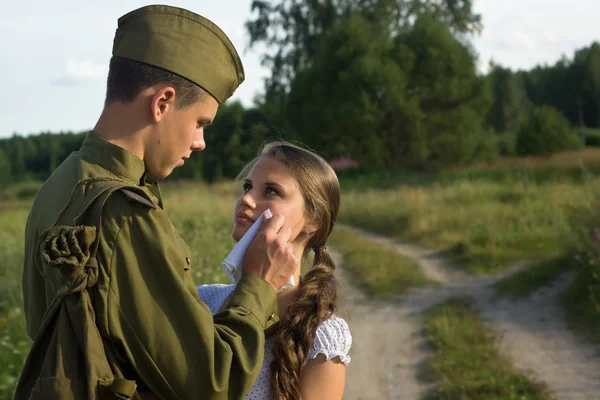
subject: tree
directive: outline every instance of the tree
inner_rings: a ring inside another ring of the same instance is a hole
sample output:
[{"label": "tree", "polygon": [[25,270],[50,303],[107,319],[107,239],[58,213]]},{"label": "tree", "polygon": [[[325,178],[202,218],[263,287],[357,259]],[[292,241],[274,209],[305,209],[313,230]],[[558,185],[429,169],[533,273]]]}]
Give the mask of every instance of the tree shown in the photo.
[{"label": "tree", "polygon": [[581,143],[566,117],[553,107],[549,106],[542,106],[534,109],[526,120],[522,124],[518,132],[516,145],[518,153],[522,155],[529,155],[533,154],[544,155],[549,155],[561,151],[579,148]]},{"label": "tree", "polygon": [[27,139],[20,137],[14,134],[8,141],[6,148],[6,154],[11,165],[13,178],[16,180],[24,179],[27,171],[26,157],[27,153],[26,147],[31,147],[27,145]]},{"label": "tree", "polygon": [[573,125],[579,124],[581,126],[585,125],[584,114],[588,114],[588,110],[584,110],[588,101],[587,97],[582,88],[582,80],[583,74],[582,63],[571,60],[564,56],[552,66],[538,66],[528,71],[520,71],[518,74],[522,79],[529,99],[534,106],[542,106],[546,105],[551,106],[563,113]]},{"label": "tree", "polygon": [[347,18],[340,20],[322,40],[322,45],[315,58],[313,66],[298,73],[292,83],[288,106],[289,124],[299,130],[298,134],[302,141],[325,152],[331,157],[349,156],[366,164],[422,166],[426,163],[437,165],[451,163],[451,159],[461,162],[472,158],[481,144],[483,128],[482,123],[487,104],[484,80],[476,75],[474,58],[469,48],[454,37],[448,27],[432,16],[421,15],[410,30],[392,39],[360,13],[353,13]]},{"label": "tree", "polygon": [[327,33],[340,19],[345,18],[354,13],[359,13],[381,31],[391,37],[411,26],[416,17],[424,13],[428,13],[445,22],[454,33],[465,35],[481,31],[481,17],[473,12],[471,0],[440,0],[436,1],[418,0],[299,0],[253,0],[251,7],[256,16],[245,24],[250,35],[250,46],[261,43],[266,45],[267,51],[262,60],[271,70],[273,75],[266,81],[266,96],[284,96],[289,90],[292,80],[299,71],[312,66],[316,54],[319,49],[321,37]]},{"label": "tree", "polygon": [[0,147],[0,186],[5,186],[12,182],[12,175],[9,161],[2,149]]},{"label": "tree", "polygon": [[486,122],[494,129],[496,133],[516,133],[519,127],[520,121],[527,113],[530,104],[523,83],[521,75],[514,74],[511,70],[491,63],[490,70],[487,77],[493,99],[491,107],[486,116]]},{"label": "tree", "polygon": [[384,150],[386,143],[385,130],[381,128],[386,116],[391,110],[398,110],[404,96],[405,79],[400,68],[389,55],[393,44],[387,36],[379,34],[370,22],[359,13],[353,13],[345,19],[339,21],[323,39],[313,65],[298,73],[292,83],[286,115],[298,138],[304,143],[325,153],[330,157],[347,156],[372,164],[391,164],[390,152]]},{"label": "tree", "polygon": [[477,75],[475,58],[470,47],[454,37],[448,26],[439,22],[433,15],[421,15],[415,22],[413,29],[397,37],[394,55],[400,65],[404,65],[406,58],[411,58],[407,72],[409,84],[407,90],[418,104],[422,118],[412,122],[412,128],[408,133],[414,141],[416,137],[422,142],[421,163],[436,166],[468,162],[477,156],[478,149],[489,147],[483,144],[488,138],[483,124],[490,102],[484,78]]},{"label": "tree", "polygon": [[589,48],[583,49],[576,53],[574,63],[582,63],[582,70],[583,74],[582,79],[582,90],[589,95],[595,106],[594,112],[595,116],[593,123],[595,127],[600,128],[600,45],[598,42],[594,42]]},{"label": "tree", "polygon": [[234,178],[248,162],[257,155],[260,144],[269,137],[264,116],[259,110],[253,109],[246,110],[239,101],[222,105],[213,124],[205,133],[205,139],[211,150],[202,155],[202,177],[210,182],[216,181],[225,178]]}]

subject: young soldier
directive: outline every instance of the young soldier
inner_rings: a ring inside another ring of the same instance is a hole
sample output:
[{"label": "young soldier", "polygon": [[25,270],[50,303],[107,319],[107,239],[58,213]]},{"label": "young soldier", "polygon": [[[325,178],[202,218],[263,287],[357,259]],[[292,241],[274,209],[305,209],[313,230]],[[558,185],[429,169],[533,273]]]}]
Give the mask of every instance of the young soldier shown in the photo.
[{"label": "young soldier", "polygon": [[166,6],[147,6],[119,18],[110,65],[105,106],[100,119],[79,150],[70,155],[40,189],[27,221],[23,289],[28,333],[34,343],[19,382],[16,399],[94,399],[105,398],[216,399],[241,399],[254,383],[263,362],[264,330],[277,321],[276,292],[300,266],[288,241],[290,234],[281,215],[268,220],[248,251],[243,268],[245,273],[230,301],[229,309],[213,317],[208,307],[199,300],[190,272],[192,255],[164,211],[158,183],[149,177],[163,179],[195,151],[204,150],[203,128],[212,122],[219,104],[229,98],[244,79],[242,64],[232,43],[217,26],[200,16],[183,9]]}]

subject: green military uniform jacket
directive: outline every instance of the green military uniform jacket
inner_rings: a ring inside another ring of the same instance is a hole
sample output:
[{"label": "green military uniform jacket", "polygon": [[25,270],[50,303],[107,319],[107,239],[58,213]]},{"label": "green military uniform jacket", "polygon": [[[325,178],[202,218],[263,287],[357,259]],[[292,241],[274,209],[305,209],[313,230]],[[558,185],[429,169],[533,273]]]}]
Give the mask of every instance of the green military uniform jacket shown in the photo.
[{"label": "green military uniform jacket", "polygon": [[[146,179],[143,160],[90,132],[80,150],[70,155],[40,189],[29,215],[26,232],[23,290],[28,334],[38,349],[51,348],[28,360],[19,384],[20,397],[45,398],[44,390],[65,393],[80,385],[90,398],[101,392],[95,389],[97,382],[112,382],[101,369],[106,365],[105,353],[112,373],[126,383],[135,380],[138,385],[162,399],[240,399],[250,390],[262,367],[264,346],[264,330],[276,321],[277,303],[275,292],[269,284],[256,276],[245,275],[237,286],[227,310],[213,317],[208,307],[199,300],[190,272],[192,262],[189,249],[177,232],[164,210],[158,183]],[[62,259],[52,260],[62,254],[61,243],[71,251],[75,248],[84,256],[68,254]],[[119,389],[115,383],[114,392],[121,390],[121,398],[131,396],[131,386]],[[70,261],[79,266],[78,273],[65,268]],[[49,237],[48,229],[56,225],[64,228],[54,228],[55,239]],[[87,208],[102,218],[92,221]],[[102,203],[87,201],[92,195],[102,199]],[[76,232],[68,225],[83,225]],[[66,240],[59,236],[68,231]]]}]

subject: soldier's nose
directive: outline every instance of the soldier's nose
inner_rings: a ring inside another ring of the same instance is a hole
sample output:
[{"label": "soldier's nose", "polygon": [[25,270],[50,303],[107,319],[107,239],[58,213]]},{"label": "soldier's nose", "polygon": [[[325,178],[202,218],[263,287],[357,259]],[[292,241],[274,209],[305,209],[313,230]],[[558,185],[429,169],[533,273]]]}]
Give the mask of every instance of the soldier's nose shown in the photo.
[{"label": "soldier's nose", "polygon": [[202,139],[198,139],[200,140],[197,140],[192,143],[191,150],[196,151],[201,151],[205,149],[206,145],[204,140]]}]

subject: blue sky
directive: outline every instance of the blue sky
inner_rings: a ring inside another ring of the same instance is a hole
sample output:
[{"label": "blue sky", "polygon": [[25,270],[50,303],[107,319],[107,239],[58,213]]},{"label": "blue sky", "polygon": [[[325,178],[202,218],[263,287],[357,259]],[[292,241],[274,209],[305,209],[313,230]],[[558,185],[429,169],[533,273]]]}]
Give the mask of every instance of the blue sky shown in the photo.
[{"label": "blue sky", "polygon": [[[0,25],[0,137],[44,131],[83,130],[92,128],[101,112],[104,96],[106,75],[117,18],[129,11],[154,2],[134,0],[77,1],[73,0],[30,0],[3,4]],[[478,53],[480,67],[483,72],[492,57],[496,63],[515,69],[527,69],[539,64],[552,64],[564,54],[571,58],[576,49],[600,39],[598,20],[600,13],[600,0],[475,0],[475,10],[483,15],[484,32],[472,41]],[[247,39],[243,23],[250,17],[250,0],[173,0],[160,3],[183,7],[203,15],[219,25],[230,38],[242,56],[247,79],[232,97],[249,106],[255,94],[262,89],[262,80],[269,72],[260,65],[260,56],[257,50],[246,51]]]}]

